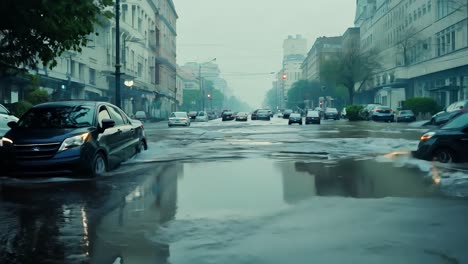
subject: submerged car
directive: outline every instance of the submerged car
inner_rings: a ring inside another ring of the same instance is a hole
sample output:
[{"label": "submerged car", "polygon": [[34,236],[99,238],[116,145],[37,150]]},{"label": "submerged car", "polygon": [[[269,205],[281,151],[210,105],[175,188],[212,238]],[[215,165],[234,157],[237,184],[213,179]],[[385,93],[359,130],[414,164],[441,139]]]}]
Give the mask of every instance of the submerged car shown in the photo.
[{"label": "submerged car", "polygon": [[271,120],[271,116],[269,111],[267,110],[259,110],[257,113],[256,121],[257,120],[264,120],[269,121]]},{"label": "submerged car", "polygon": [[234,113],[229,111],[225,111],[227,112],[223,112],[222,117],[222,121],[231,121],[235,119]]},{"label": "submerged car", "polygon": [[197,122],[208,122],[209,120],[208,115],[205,111],[201,111],[199,112],[198,112],[196,117],[195,120]]},{"label": "submerged car", "polygon": [[40,174],[57,172],[62,173],[77,173],[93,177],[101,175],[144,149],[148,149],[143,125],[140,121],[131,119],[119,108],[114,105],[103,102],[68,101],[66,102],[53,102],[36,105],[25,113],[17,122],[9,122],[11,130],[5,134],[2,140],[3,147],[1,159],[4,170],[18,174]]},{"label": "submerged car", "polygon": [[468,110],[468,100],[463,100],[451,104],[443,111],[438,113],[431,118],[431,124],[436,125],[442,125],[448,122],[461,114],[466,113]]},{"label": "submerged car", "polygon": [[168,125],[169,127],[176,126],[185,126],[187,127],[191,125],[191,120],[187,114],[186,112],[172,112],[170,116],[168,121]]},{"label": "submerged car", "polygon": [[235,120],[238,121],[247,121],[248,119],[248,113],[246,112],[239,112],[236,116]]},{"label": "submerged car", "polygon": [[289,120],[288,124],[290,125],[296,123],[300,124],[301,126],[302,124],[302,116],[300,114],[296,113],[292,113],[291,115],[290,113]]},{"label": "submerged car", "polygon": [[327,119],[331,119],[338,120],[339,118],[339,114],[337,109],[335,108],[327,108],[324,113],[324,117],[325,121]]},{"label": "submerged car", "polygon": [[455,162],[461,162],[468,161],[468,113],[464,113],[438,129],[430,131],[421,136],[417,151],[413,152],[414,157],[426,160],[436,160],[442,163]]},{"label": "submerged car", "polygon": [[374,121],[378,121],[393,122],[395,119],[394,113],[392,109],[390,107],[384,106],[375,106],[370,114],[370,119]]},{"label": "submerged car", "polygon": [[321,122],[320,113],[317,111],[308,111],[305,120],[305,124],[320,124]]},{"label": "submerged car", "polygon": [[289,119],[290,116],[293,112],[294,111],[290,109],[286,109],[283,113],[283,119]]},{"label": "submerged car", "polygon": [[142,122],[146,122],[147,118],[147,116],[145,112],[143,111],[137,111],[135,114],[135,119],[136,119]]},{"label": "submerged car", "polygon": [[396,116],[396,122],[412,122],[416,121],[416,117],[413,112],[412,110],[400,110]]}]

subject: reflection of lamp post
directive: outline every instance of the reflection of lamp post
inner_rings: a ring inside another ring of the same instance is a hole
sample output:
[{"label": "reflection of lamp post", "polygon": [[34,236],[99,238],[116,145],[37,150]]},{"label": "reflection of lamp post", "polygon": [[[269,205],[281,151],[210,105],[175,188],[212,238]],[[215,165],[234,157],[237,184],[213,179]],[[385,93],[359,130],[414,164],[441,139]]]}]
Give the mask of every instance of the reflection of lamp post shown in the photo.
[{"label": "reflection of lamp post", "polygon": [[201,74],[202,65],[207,64],[211,62],[216,61],[216,58],[213,59],[207,62],[201,63],[199,65],[199,79],[200,97],[200,106],[203,108],[200,110],[204,111],[205,109],[205,104],[204,92],[202,79]]}]

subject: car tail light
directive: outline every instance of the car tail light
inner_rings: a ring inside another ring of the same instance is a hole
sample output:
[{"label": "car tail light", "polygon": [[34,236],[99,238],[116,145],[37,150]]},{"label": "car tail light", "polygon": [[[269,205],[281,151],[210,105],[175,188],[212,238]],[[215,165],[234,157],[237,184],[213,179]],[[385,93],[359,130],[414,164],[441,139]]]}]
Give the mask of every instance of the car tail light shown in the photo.
[{"label": "car tail light", "polygon": [[375,113],[379,112],[379,110],[375,109],[374,111]]},{"label": "car tail light", "polygon": [[188,118],[183,118],[180,120],[186,121],[187,119]]},{"label": "car tail light", "polygon": [[391,113],[394,111],[391,109],[388,111]]}]

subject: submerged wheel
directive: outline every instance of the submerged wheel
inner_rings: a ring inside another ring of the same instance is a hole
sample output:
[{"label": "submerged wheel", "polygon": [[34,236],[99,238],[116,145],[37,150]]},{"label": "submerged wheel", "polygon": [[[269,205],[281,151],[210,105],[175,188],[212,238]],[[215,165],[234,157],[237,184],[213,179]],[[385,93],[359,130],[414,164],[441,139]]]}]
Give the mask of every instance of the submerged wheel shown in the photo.
[{"label": "submerged wheel", "polygon": [[102,176],[106,171],[107,173],[107,161],[104,155],[100,152],[98,152],[94,157],[91,169],[91,176],[93,177],[97,177]]},{"label": "submerged wheel", "polygon": [[440,149],[434,152],[433,159],[442,163],[451,163],[455,161],[455,155],[453,151],[449,149],[445,148],[444,149]]}]

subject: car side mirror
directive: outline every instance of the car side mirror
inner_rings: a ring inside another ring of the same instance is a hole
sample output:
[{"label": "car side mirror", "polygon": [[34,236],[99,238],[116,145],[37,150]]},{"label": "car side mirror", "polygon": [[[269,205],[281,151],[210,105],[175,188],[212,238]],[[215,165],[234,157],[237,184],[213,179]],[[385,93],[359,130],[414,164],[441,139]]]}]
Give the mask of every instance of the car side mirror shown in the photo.
[{"label": "car side mirror", "polygon": [[11,121],[7,123],[8,127],[9,127],[13,129],[17,127],[18,127],[18,126],[17,122],[13,121]]},{"label": "car side mirror", "polygon": [[102,121],[102,125],[101,130],[102,132],[107,129],[110,128],[114,127],[115,125],[115,121],[111,119],[103,119]]}]

